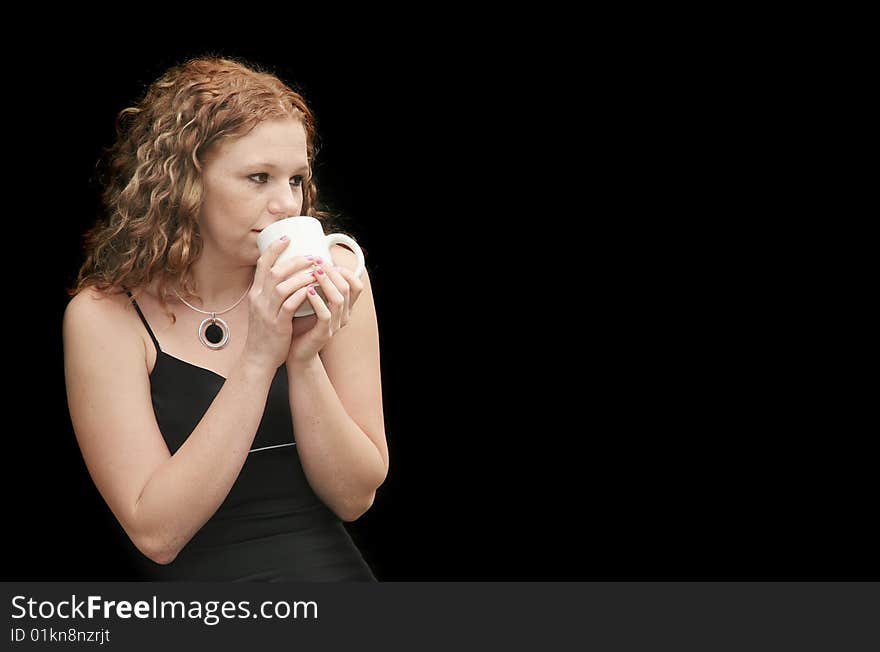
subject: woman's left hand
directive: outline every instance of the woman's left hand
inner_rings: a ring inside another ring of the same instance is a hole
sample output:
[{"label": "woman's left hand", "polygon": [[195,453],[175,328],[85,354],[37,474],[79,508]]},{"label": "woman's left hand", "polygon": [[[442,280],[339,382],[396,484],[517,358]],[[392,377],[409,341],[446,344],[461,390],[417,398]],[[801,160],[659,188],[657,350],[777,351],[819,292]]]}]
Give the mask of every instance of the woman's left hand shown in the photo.
[{"label": "woman's left hand", "polygon": [[316,291],[313,295],[314,288],[310,288],[306,296],[315,312],[315,316],[304,318],[314,320],[314,325],[302,333],[295,326],[287,361],[288,365],[305,362],[314,359],[335,334],[347,325],[351,318],[351,310],[364,288],[363,283],[346,267],[333,265],[333,261],[316,262],[313,265],[314,285],[319,286],[326,298],[326,303]]}]

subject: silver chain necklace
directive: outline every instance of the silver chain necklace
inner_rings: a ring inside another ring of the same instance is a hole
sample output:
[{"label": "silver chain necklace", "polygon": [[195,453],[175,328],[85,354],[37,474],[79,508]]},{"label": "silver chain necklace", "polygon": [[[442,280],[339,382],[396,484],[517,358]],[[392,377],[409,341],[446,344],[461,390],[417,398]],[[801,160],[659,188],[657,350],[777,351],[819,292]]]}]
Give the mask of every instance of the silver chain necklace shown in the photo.
[{"label": "silver chain necklace", "polygon": [[251,285],[233,306],[221,311],[208,311],[202,310],[185,301],[174,289],[174,293],[181,302],[196,312],[210,316],[202,321],[198,330],[198,336],[203,345],[210,349],[215,350],[222,349],[228,342],[230,335],[230,330],[226,321],[216,316],[230,311],[237,307],[247,295],[253,284],[252,281]]}]

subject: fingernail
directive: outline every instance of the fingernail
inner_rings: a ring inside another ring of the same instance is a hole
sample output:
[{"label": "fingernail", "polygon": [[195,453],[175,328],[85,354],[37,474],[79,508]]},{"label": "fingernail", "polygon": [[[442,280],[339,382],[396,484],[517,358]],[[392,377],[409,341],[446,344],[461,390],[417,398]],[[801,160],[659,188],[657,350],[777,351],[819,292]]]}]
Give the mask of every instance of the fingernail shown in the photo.
[{"label": "fingernail", "polygon": [[319,262],[319,264],[323,262],[322,259],[323,258],[317,257],[315,259],[318,264]]},{"label": "fingernail", "polygon": [[308,293],[311,295],[315,295],[316,293],[315,288],[312,286],[310,286],[308,290]]},{"label": "fingernail", "polygon": [[324,270],[319,268],[315,271],[317,271],[317,273],[321,275],[325,274]]},{"label": "fingernail", "polygon": [[315,258],[311,255],[306,255],[305,258],[310,261],[314,259]]},{"label": "fingernail", "polygon": [[290,238],[286,235],[284,235],[280,237],[280,241],[286,241]]},{"label": "fingernail", "polygon": [[317,281],[316,276],[314,272],[310,272],[310,276]]}]

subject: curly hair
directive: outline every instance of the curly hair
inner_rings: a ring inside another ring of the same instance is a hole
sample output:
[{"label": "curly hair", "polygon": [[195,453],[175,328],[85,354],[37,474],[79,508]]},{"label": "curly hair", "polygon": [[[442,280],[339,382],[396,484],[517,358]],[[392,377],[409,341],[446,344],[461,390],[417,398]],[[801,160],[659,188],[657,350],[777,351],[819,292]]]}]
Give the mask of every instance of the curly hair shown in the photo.
[{"label": "curly hair", "polygon": [[[174,283],[190,295],[197,296],[191,282],[190,268],[200,256],[202,245],[197,219],[203,198],[202,167],[213,145],[245,135],[265,119],[294,118],[301,121],[306,131],[308,163],[312,171],[317,150],[315,120],[302,95],[283,83],[278,77],[253,64],[227,57],[205,56],[172,67],[150,85],[140,102],[119,112],[116,119],[116,141],[98,160],[98,180],[101,186],[101,217],[84,236],[85,259],[70,295],[92,286],[101,292],[117,293],[157,281],[158,296],[167,314],[175,320],[166,303]],[[328,222],[332,215],[318,207],[318,192],[313,172],[304,185],[302,213]]]}]

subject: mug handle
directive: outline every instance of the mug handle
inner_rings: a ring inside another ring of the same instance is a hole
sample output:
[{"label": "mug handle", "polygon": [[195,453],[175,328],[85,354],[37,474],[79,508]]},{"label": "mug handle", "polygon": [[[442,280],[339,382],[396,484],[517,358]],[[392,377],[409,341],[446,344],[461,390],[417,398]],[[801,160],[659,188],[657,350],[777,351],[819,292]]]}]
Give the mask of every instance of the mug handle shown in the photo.
[{"label": "mug handle", "polygon": [[333,244],[343,244],[348,246],[355,254],[357,258],[357,265],[354,274],[357,278],[361,278],[365,270],[365,261],[363,253],[360,247],[355,240],[345,234],[337,233],[333,233],[325,236],[325,240],[328,252]]}]

